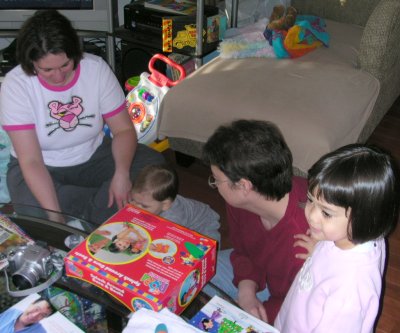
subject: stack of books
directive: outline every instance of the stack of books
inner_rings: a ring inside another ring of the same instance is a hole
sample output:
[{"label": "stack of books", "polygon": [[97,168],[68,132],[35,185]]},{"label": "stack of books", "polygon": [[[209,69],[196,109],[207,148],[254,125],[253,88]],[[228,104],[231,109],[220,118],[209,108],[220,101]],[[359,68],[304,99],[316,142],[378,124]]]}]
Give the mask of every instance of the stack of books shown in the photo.
[{"label": "stack of books", "polygon": [[[19,246],[31,244],[34,244],[34,240],[23,230],[19,226],[12,222],[9,218],[5,216],[0,214],[0,253],[5,254],[8,249],[15,246]],[[0,262],[0,269],[3,268]]]}]

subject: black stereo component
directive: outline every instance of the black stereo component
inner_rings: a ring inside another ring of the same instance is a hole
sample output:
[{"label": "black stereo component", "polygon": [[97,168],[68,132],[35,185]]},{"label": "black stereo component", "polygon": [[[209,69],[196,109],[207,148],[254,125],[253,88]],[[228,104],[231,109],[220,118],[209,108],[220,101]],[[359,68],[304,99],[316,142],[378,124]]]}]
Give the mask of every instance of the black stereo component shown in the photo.
[{"label": "black stereo component", "polygon": [[[136,42],[131,42],[122,40],[121,43],[122,56],[121,59],[121,68],[120,79],[121,83],[125,82],[129,78],[133,76],[137,76],[144,72],[149,72],[148,65],[150,60],[154,54],[158,53],[162,53],[161,47],[158,48],[144,45]],[[165,74],[166,68],[165,63],[157,60],[154,64],[155,69],[161,73]]]},{"label": "black stereo component", "polygon": [[[145,8],[144,1],[140,0],[141,1],[134,1],[124,6],[124,28],[132,31],[139,32],[154,33],[152,34],[161,35],[162,33],[162,18],[165,17],[178,16],[168,12],[156,10],[152,8]],[[206,16],[210,16],[218,14],[218,8],[214,6],[210,6],[204,5],[204,12]]]},{"label": "black stereo component", "polygon": [[0,76],[5,76],[6,73],[12,69],[17,65],[16,54],[15,56],[16,48],[16,39],[14,39],[10,44],[10,45],[0,51]]}]

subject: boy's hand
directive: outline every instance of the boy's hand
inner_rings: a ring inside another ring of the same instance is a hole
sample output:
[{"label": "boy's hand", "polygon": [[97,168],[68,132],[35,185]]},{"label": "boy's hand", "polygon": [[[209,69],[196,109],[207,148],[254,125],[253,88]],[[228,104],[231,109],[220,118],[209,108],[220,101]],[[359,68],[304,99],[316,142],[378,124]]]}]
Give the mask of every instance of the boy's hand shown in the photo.
[{"label": "boy's hand", "polygon": [[293,245],[294,246],[299,246],[304,248],[308,251],[305,253],[299,253],[294,256],[297,258],[302,259],[306,259],[310,256],[312,255],[314,248],[318,241],[314,239],[310,236],[310,229],[308,229],[306,233],[307,234],[297,234],[293,236],[296,240]]},{"label": "boy's hand", "polygon": [[256,285],[254,281],[248,280],[243,280],[239,283],[238,302],[239,306],[245,311],[254,316],[266,322],[268,322],[266,311],[262,303],[256,296]]}]

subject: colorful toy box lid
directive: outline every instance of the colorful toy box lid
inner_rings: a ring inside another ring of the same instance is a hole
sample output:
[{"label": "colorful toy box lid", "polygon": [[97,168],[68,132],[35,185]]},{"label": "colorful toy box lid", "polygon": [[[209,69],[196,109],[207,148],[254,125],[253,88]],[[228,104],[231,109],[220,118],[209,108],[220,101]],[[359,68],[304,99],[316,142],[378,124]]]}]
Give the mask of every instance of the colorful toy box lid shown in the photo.
[{"label": "colorful toy box lid", "polygon": [[216,255],[216,241],[191,230],[142,210],[132,205],[127,205],[94,231],[80,244],[68,253],[65,260],[66,275],[86,281],[102,289],[116,298],[131,310],[135,311],[143,307],[157,311],[165,307],[178,314],[182,312],[215,273]]}]

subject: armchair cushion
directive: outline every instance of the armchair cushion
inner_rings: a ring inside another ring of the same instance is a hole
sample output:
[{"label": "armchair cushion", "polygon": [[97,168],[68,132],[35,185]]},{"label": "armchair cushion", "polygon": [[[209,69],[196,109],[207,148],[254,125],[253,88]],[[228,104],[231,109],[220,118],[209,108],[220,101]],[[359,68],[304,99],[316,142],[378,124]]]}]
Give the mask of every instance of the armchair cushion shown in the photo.
[{"label": "armchair cushion", "polygon": [[201,68],[168,92],[162,101],[159,133],[164,136],[182,138],[204,143],[219,125],[241,118],[269,120],[277,124],[283,133],[293,154],[294,166],[304,173],[323,154],[348,143],[356,141],[372,110],[379,92],[379,81],[367,72],[356,68],[357,58],[363,27],[327,20],[327,30],[331,36],[330,48],[322,47],[300,58],[280,60],[268,58],[226,59],[217,58]]}]

